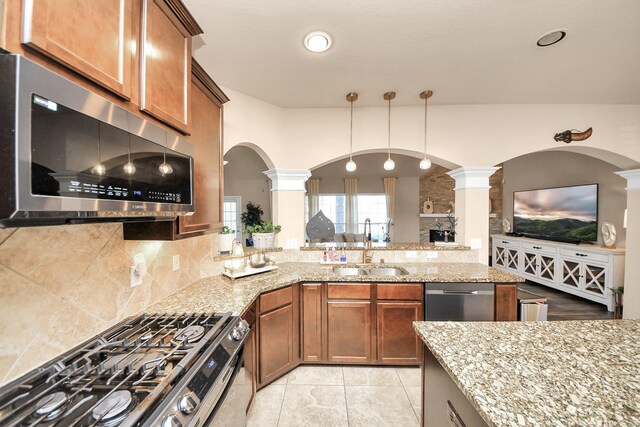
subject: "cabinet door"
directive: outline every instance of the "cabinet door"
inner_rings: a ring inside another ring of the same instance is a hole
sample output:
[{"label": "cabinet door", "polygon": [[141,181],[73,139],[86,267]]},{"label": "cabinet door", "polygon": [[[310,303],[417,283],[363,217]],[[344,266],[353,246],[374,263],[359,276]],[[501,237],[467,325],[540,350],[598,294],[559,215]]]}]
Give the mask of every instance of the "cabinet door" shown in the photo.
[{"label": "cabinet door", "polygon": [[555,282],[556,274],[556,260],[555,256],[549,256],[540,254],[538,257],[538,274],[539,278],[547,280],[551,282]]},{"label": "cabinet door", "polygon": [[318,362],[323,360],[322,319],[323,319],[322,310],[322,284],[306,283],[302,285],[302,334],[303,360],[307,362]]},{"label": "cabinet door", "polygon": [[189,113],[189,94],[191,86],[191,37],[187,30],[173,17],[164,4],[153,0],[143,0],[143,10],[140,53],[141,57],[140,109],[148,113],[181,131],[188,133]]},{"label": "cabinet door", "polygon": [[522,274],[528,274],[533,276],[537,276],[538,257],[536,253],[527,252],[523,251],[522,254],[522,263],[523,267]]},{"label": "cabinet door", "polygon": [[294,363],[294,314],[292,305],[288,305],[260,316],[259,337],[259,378],[261,384],[271,381],[290,369]]},{"label": "cabinet door", "polygon": [[580,261],[574,261],[567,259],[562,259],[562,285],[572,288],[579,289],[581,286],[582,280],[582,270]]},{"label": "cabinet door", "polygon": [[583,291],[603,297],[606,295],[607,277],[607,267],[602,265],[588,263],[584,263],[582,276],[584,281],[583,287]]},{"label": "cabinet door", "polygon": [[223,196],[221,127],[222,111],[195,83],[191,83],[191,120],[191,140],[194,150],[194,179],[195,211],[193,215],[179,218],[179,233],[183,234],[218,229],[222,227],[222,204]]},{"label": "cabinet door", "polygon": [[371,308],[370,301],[329,300],[327,312],[328,322],[327,338],[328,350],[328,361],[342,363],[369,363],[373,360],[371,347],[372,339]]},{"label": "cabinet door", "polygon": [[493,260],[494,266],[499,267],[506,268],[506,253],[507,249],[504,247],[496,245],[495,248],[495,255]]},{"label": "cabinet door", "polygon": [[513,321],[517,320],[517,284],[511,284],[501,283],[495,285],[495,304],[494,321]]},{"label": "cabinet door", "polygon": [[422,342],[412,327],[412,323],[423,319],[423,307],[421,302],[399,302],[385,301],[377,303],[377,344],[378,362],[385,364],[419,364],[422,357]]},{"label": "cabinet door", "polygon": [[131,47],[134,43],[131,18],[133,14],[132,0],[24,0],[23,29],[22,43],[63,64],[124,98],[129,99],[131,92],[131,65],[133,53]]},{"label": "cabinet door", "polygon": [[511,270],[515,272],[517,272],[519,267],[518,259],[519,255],[519,250],[517,249],[512,249],[508,248],[506,249],[505,250],[505,264],[506,268]]}]

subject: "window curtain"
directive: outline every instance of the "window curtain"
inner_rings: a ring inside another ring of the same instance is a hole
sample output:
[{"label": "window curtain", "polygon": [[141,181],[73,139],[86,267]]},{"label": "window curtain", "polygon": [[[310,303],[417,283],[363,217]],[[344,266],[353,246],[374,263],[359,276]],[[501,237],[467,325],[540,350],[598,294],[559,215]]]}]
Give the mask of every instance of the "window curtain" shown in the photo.
[{"label": "window curtain", "polygon": [[357,178],[345,178],[345,220],[346,222],[345,229],[347,233],[351,233],[358,234],[358,216],[357,197],[358,193],[357,186]]},{"label": "window curtain", "polygon": [[390,236],[391,232],[390,228],[393,222],[395,211],[395,204],[396,182],[396,177],[391,177],[389,178],[383,178],[384,187],[384,191],[386,199],[386,204],[388,223],[388,229],[386,231]]},{"label": "window curtain", "polygon": [[320,211],[319,205],[320,183],[320,179],[307,179],[307,185],[308,207],[309,216],[308,220],[318,213],[319,209]]}]

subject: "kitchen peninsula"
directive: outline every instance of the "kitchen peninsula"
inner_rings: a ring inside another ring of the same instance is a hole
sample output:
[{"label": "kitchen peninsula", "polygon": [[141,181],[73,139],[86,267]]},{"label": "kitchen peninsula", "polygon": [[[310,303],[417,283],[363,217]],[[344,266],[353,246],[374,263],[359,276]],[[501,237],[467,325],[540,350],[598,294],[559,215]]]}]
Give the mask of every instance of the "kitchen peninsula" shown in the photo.
[{"label": "kitchen peninsula", "polygon": [[444,426],[454,410],[467,426],[545,426],[549,425],[594,426],[640,426],[640,322],[633,320],[605,320],[600,321],[528,322],[475,323],[471,322],[416,322],[413,327],[425,343],[425,362],[423,373],[423,426]]}]

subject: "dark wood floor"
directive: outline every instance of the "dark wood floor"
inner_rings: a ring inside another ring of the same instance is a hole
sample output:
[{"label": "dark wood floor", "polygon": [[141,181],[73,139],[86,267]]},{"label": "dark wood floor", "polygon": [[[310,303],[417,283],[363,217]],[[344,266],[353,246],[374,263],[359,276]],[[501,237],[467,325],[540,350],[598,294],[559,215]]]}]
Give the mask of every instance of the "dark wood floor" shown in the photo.
[{"label": "dark wood floor", "polygon": [[548,320],[582,320],[613,319],[613,312],[608,312],[605,305],[600,304],[566,293],[551,288],[528,281],[519,285],[520,288],[526,291],[532,292],[548,299]]}]

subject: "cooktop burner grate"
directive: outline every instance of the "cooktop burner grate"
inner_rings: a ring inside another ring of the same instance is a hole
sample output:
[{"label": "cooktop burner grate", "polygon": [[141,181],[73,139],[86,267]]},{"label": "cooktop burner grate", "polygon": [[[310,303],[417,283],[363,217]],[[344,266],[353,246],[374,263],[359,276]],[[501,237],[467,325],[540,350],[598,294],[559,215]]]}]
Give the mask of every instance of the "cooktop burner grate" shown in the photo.
[{"label": "cooktop burner grate", "polygon": [[229,313],[221,315],[205,314],[159,315],[145,315],[128,319],[99,336],[11,384],[6,391],[0,392],[0,425],[18,426],[22,425],[97,426],[118,426],[126,419],[129,426],[152,408],[158,399],[170,389],[171,385],[194,361],[203,348],[211,344],[224,328],[230,317]]}]

